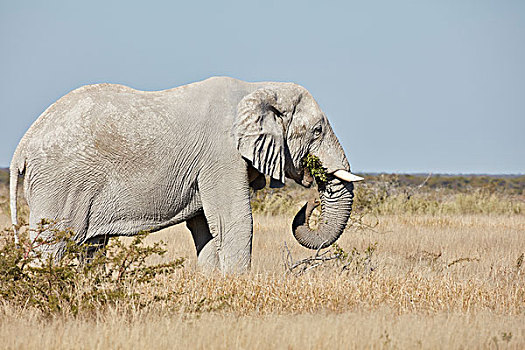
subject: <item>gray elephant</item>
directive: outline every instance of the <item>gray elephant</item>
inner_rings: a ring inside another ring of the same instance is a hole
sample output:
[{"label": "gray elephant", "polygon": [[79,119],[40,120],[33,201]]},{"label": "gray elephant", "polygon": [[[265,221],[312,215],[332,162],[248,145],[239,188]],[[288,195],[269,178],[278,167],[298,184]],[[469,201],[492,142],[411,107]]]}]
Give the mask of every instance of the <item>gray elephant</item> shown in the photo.
[{"label": "gray elephant", "polygon": [[[272,82],[249,83],[226,77],[215,77],[203,81],[163,91],[144,92],[120,85],[102,84],[85,86],[71,92],[49,107],[26,132],[15,151],[10,168],[10,201],[13,225],[17,225],[16,203],[18,174],[25,172],[24,190],[30,209],[29,226],[34,229],[43,218],[56,221],[61,228],[72,228],[76,242],[102,246],[109,236],[133,235],[142,230],[156,231],[185,221],[193,236],[199,264],[207,269],[219,269],[224,272],[246,271],[250,266],[253,228],[250,201],[250,185],[257,190],[265,186],[265,174],[271,178],[271,186],[283,186],[285,176],[307,187],[314,181],[301,160],[309,153],[318,157],[326,169],[328,180],[320,189],[322,216],[318,231],[308,230],[304,211],[299,212],[294,222],[294,235],[300,244],[313,249],[330,245],[342,234],[350,214],[353,196],[353,182],[363,179],[350,173],[349,163],[326,117],[308,91],[297,84]],[[56,254],[60,249],[55,246],[49,249]]]}]

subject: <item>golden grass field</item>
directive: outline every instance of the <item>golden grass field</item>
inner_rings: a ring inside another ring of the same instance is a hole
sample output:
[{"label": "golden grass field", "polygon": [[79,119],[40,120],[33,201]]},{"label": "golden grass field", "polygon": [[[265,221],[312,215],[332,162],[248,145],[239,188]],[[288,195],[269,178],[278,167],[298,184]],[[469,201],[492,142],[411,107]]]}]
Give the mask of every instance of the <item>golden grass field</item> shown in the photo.
[{"label": "golden grass field", "polygon": [[[0,307],[0,349],[169,349],[173,348],[210,349],[349,349],[353,348],[420,349],[525,349],[525,267],[523,262],[525,250],[525,214],[511,211],[507,214],[395,214],[365,215],[361,221],[347,228],[337,245],[347,252],[354,252],[356,258],[347,270],[341,271],[342,264],[336,260],[327,262],[298,276],[285,272],[283,255],[285,241],[295,261],[311,256],[313,252],[299,246],[291,235],[291,215],[254,215],[253,267],[249,274],[235,276],[205,275],[195,270],[196,258],[191,236],[183,224],[149,235],[148,242],[162,240],[167,243],[168,252],[162,259],[188,258],[183,267],[171,275],[160,275],[153,283],[129,285],[137,293],[133,299],[73,316],[66,311],[45,317],[38,310],[4,301]],[[369,247],[375,247],[366,260],[363,256]],[[4,212],[1,223],[8,222]],[[365,225],[379,223],[372,228]]]}]

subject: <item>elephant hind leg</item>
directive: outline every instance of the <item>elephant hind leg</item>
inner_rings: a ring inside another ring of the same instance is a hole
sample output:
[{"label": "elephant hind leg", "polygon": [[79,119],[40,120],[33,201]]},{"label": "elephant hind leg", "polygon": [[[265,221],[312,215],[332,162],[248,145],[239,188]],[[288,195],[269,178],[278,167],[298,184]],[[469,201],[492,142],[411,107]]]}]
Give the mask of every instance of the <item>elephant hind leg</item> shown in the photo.
[{"label": "elephant hind leg", "polygon": [[96,253],[102,249],[106,246],[109,240],[109,236],[105,235],[103,236],[99,236],[93,237],[87,240],[86,243],[86,247],[84,251],[82,259],[84,263],[90,263],[94,258]]},{"label": "elephant hind leg", "polygon": [[185,222],[192,234],[198,257],[198,264],[201,269],[206,270],[213,270],[219,268],[219,258],[216,243],[211,233],[205,217],[203,213],[201,213]]}]

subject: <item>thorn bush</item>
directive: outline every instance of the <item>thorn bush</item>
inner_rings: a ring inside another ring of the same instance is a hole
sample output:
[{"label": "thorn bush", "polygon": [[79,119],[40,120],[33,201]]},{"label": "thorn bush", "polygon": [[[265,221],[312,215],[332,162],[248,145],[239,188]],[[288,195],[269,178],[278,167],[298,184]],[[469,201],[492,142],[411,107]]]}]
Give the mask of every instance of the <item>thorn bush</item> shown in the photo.
[{"label": "thorn bush", "polygon": [[[151,282],[156,276],[170,274],[183,265],[184,259],[180,258],[170,262],[156,265],[146,264],[146,260],[153,255],[163,256],[166,252],[163,242],[155,243],[151,246],[144,246],[144,239],[148,236],[149,232],[141,232],[135,236],[130,245],[125,245],[117,238],[113,238],[106,247],[101,249],[88,259],[85,254],[89,245],[76,243],[73,239],[74,233],[69,230],[57,230],[55,223],[43,222],[39,226],[35,241],[30,241],[27,235],[22,235],[19,246],[15,245],[12,230],[7,229],[0,232],[0,295],[3,300],[23,308],[34,307],[39,309],[45,316],[63,312],[75,315],[82,311],[96,310],[125,300],[127,305],[134,296],[134,285]],[[42,246],[61,244],[60,260],[49,254],[47,256],[42,253]],[[44,239],[42,233],[45,229],[47,233],[52,232],[51,238]],[[134,308],[144,307],[144,303],[137,303]],[[152,299],[157,300],[162,297],[155,295]]]}]

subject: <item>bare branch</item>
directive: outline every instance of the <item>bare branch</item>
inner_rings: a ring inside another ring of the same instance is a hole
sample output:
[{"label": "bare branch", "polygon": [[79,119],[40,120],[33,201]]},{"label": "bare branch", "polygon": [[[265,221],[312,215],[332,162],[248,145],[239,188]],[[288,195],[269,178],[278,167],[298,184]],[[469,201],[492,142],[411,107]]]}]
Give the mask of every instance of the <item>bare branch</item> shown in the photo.
[{"label": "bare branch", "polygon": [[291,273],[298,276],[306,272],[319,266],[328,261],[339,259],[340,257],[339,255],[334,253],[332,249],[330,248],[322,252],[322,246],[316,250],[312,256],[296,261],[295,262],[290,251],[285,241],[283,251],[283,261],[285,268],[286,272]]},{"label": "bare branch", "polygon": [[418,186],[417,188],[419,189],[423,187],[428,181],[431,177],[432,176],[432,172],[430,172],[423,182],[419,185]]}]

